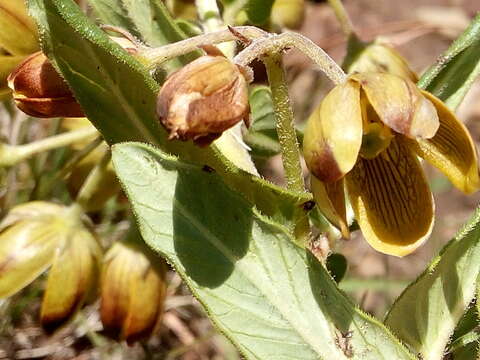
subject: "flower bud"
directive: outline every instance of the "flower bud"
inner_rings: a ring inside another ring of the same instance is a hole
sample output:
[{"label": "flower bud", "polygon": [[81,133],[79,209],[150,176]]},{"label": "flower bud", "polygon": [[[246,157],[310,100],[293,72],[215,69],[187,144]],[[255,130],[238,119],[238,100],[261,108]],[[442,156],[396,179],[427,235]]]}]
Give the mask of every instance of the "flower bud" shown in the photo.
[{"label": "flower bud", "polygon": [[207,56],[198,58],[170,76],[163,85],[159,93],[157,103],[157,113],[162,123],[169,132],[169,139],[192,140],[198,145],[205,146],[220,136],[222,132],[233,126],[241,120],[248,122],[249,111],[247,82],[241,68],[222,56]]},{"label": "flower bud", "polygon": [[74,217],[71,221],[62,249],[58,249],[48,276],[47,285],[42,303],[40,319],[43,327],[48,331],[52,331],[72,317],[81,307],[85,302],[91,300],[96,293],[97,287],[97,281],[99,277],[102,252],[98,242],[93,233],[80,222],[80,218]]},{"label": "flower bud", "polygon": [[59,117],[79,117],[84,116],[83,111],[75,99],[67,84],[57,72],[44,54],[40,52],[37,52],[28,57],[12,72],[8,78],[8,85],[13,91],[13,96],[16,104],[19,109],[31,116],[44,118]]},{"label": "flower bud", "polygon": [[89,228],[85,226],[78,207],[74,206],[68,207],[41,201],[36,201],[19,205],[11,209],[7,215],[0,224],[0,297],[7,297],[17,292],[29,284],[49,267],[52,266],[48,278],[46,291],[43,300],[41,312],[41,322],[48,330],[52,330],[72,317],[75,313],[84,303],[95,286],[101,254],[100,246]]},{"label": "flower bud", "polygon": [[118,242],[113,245],[106,254],[101,281],[101,320],[107,334],[117,339],[125,340],[129,343],[150,335],[155,329],[162,311],[166,290],[165,278],[166,266],[163,260],[151,253],[151,251],[138,242]]}]

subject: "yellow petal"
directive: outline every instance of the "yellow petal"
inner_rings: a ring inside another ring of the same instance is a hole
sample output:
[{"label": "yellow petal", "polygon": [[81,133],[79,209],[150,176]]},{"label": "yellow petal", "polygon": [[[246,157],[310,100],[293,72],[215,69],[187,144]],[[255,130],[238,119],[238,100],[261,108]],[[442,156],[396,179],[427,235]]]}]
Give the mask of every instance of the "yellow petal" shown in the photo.
[{"label": "yellow petal", "polygon": [[325,183],[318,180],[315,176],[311,176],[311,188],[316,203],[323,215],[334,225],[341,230],[342,234],[345,238],[349,238],[349,232],[346,214],[344,183],[343,178],[333,183]]},{"label": "yellow petal", "polygon": [[33,19],[28,16],[24,0],[0,0],[0,46],[4,48],[10,53],[14,55],[27,55],[37,50],[39,46],[38,43],[36,27],[33,21]]},{"label": "yellow petal", "polygon": [[359,72],[359,73],[366,72],[381,72],[388,73],[409,79],[415,82],[419,81],[417,75],[412,71],[410,69],[404,58],[394,49],[387,45],[382,43],[377,40],[373,43],[369,44],[359,55],[348,68],[348,73]]},{"label": "yellow petal", "polygon": [[55,330],[59,326],[71,318],[93,292],[98,278],[101,253],[100,247],[96,240],[90,232],[85,229],[74,229],[70,233],[63,247],[56,256],[55,261],[49,273],[46,290],[43,299],[41,310],[41,323],[49,331]]},{"label": "yellow petal", "polygon": [[420,164],[416,157],[403,142],[403,138],[395,137],[388,149],[372,160],[361,159],[351,172],[346,177],[348,191],[351,204],[360,227],[365,238],[370,245],[378,251],[388,254],[401,257],[411,253],[423,243],[430,235],[434,220],[434,206],[432,196],[426,179]]},{"label": "yellow petal", "polygon": [[477,191],[480,187],[480,183],[477,154],[475,145],[467,129],[445,105],[438,99],[427,92],[423,92],[424,96],[428,98],[435,106],[440,120],[440,125],[439,129],[434,137],[427,140],[409,141],[408,143],[415,152],[440,170],[452,183],[455,187],[468,194]]},{"label": "yellow petal", "polygon": [[150,335],[154,329],[161,314],[166,289],[164,276],[166,271],[166,266],[161,258],[155,256],[153,260],[145,254],[148,250],[134,243],[116,242],[108,252],[106,256],[104,268],[102,272],[101,301],[101,318],[105,329],[111,336],[125,340],[130,343],[140,338]]},{"label": "yellow petal", "polygon": [[352,75],[352,79],[359,81],[367,97],[369,102],[375,110],[382,122],[397,132],[411,138],[430,138],[434,136],[439,126],[439,120],[434,107],[428,100],[423,97],[420,91],[413,82],[408,79],[385,73],[364,73]]},{"label": "yellow petal", "polygon": [[56,249],[58,245],[59,238],[55,224],[47,225],[42,221],[33,220],[29,221],[21,221],[3,231],[0,236],[0,298],[7,297],[17,292],[29,284],[48,268],[51,264]]},{"label": "yellow petal", "polygon": [[360,104],[360,93],[358,83],[348,81],[337,86],[328,94],[310,117],[305,130],[303,149],[305,160],[310,171],[320,180],[326,182],[333,182],[339,179],[352,169],[357,159],[362,140],[362,114]]}]

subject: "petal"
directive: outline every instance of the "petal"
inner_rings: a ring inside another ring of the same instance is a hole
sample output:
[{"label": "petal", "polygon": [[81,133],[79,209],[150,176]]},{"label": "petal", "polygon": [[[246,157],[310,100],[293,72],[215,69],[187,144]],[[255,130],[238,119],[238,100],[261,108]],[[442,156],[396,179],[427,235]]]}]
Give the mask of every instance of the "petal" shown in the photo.
[{"label": "petal", "polygon": [[428,98],[435,106],[440,120],[440,125],[439,129],[434,137],[428,140],[408,141],[409,145],[418,155],[426,160],[439,169],[452,183],[455,187],[468,194],[477,191],[480,187],[480,183],[477,154],[474,143],[467,129],[445,105],[437,98],[427,92],[423,92],[424,96]]},{"label": "petal", "polygon": [[101,253],[100,247],[96,240],[91,233],[86,230],[76,230],[70,232],[71,237],[67,239],[64,247],[58,254],[49,273],[46,289],[41,308],[41,323],[46,329],[50,331],[54,330],[72,317],[83,304],[95,288],[99,273],[99,268]]},{"label": "petal", "polygon": [[352,171],[346,177],[349,196],[355,215],[364,236],[368,243],[379,252],[401,257],[412,252],[422,244],[430,235],[434,220],[434,208],[433,199],[426,179],[418,159],[409,149],[400,137],[395,137],[388,149],[372,160],[361,159]]},{"label": "petal", "polygon": [[19,222],[3,231],[0,236],[0,298],[7,297],[17,292],[29,284],[34,280],[50,266],[56,249],[58,245],[57,226],[45,226],[45,222],[32,220]]},{"label": "petal", "polygon": [[375,42],[368,45],[359,55],[348,68],[348,73],[360,72],[358,73],[367,72],[379,72],[388,73],[409,79],[415,82],[419,81],[417,75],[411,71],[405,59],[393,48],[377,40]]},{"label": "petal", "polygon": [[324,99],[320,105],[309,118],[305,131],[303,146],[305,160],[311,172],[320,180],[326,182],[333,182],[339,179],[352,169],[357,159],[362,140],[362,113],[360,103],[360,93],[358,83],[348,81],[335,87]]},{"label": "petal", "polygon": [[391,128],[395,131],[411,138],[430,138],[434,136],[439,126],[439,120],[434,107],[422,94],[415,84],[408,79],[385,73],[363,73],[353,75],[352,79],[359,81],[368,99],[369,103],[373,106],[381,121]]},{"label": "petal", "polygon": [[311,188],[316,203],[323,215],[335,226],[341,230],[342,234],[345,238],[349,238],[349,230],[346,215],[346,213],[344,183],[343,179],[330,183],[325,183],[318,180],[315,176],[311,176]]}]

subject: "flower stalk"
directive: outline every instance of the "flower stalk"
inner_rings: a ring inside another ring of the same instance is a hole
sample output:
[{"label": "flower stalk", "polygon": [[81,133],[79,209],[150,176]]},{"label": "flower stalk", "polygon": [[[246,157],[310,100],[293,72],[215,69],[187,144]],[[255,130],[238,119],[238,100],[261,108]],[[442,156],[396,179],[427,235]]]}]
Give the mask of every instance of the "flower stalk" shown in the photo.
[{"label": "flower stalk", "polygon": [[83,141],[91,138],[98,134],[97,130],[91,126],[87,128],[84,128],[49,137],[38,141],[23,145],[9,145],[5,144],[0,147],[0,167],[10,167],[37,154],[73,144],[74,143]]},{"label": "flower stalk", "polygon": [[[174,58],[196,50],[202,46],[237,40],[237,36],[228,29],[224,29],[199,35],[167,45],[156,48],[148,48],[141,51],[140,56],[152,67]],[[238,27],[235,27],[235,30],[244,36],[249,39],[253,39],[266,36],[269,34],[258,28],[251,26],[242,26]]]},{"label": "flower stalk", "polygon": [[[268,78],[272,93],[273,102],[275,113],[276,124],[279,141],[281,147],[282,159],[287,185],[287,189],[297,192],[305,192],[305,187],[300,160],[300,151],[294,126],[294,117],[288,93],[288,89],[283,68],[281,64],[281,54],[275,53],[263,58],[267,71]],[[310,230],[308,219],[305,213],[302,211],[297,214],[294,232],[296,238],[299,243],[305,244]]]},{"label": "flower stalk", "polygon": [[234,58],[234,62],[242,66],[246,66],[255,59],[260,57],[265,54],[274,54],[279,53],[285,49],[293,47],[299,50],[316,63],[329,79],[336,84],[340,84],[346,80],[346,76],[341,68],[327,53],[308,38],[300,34],[292,32],[286,32],[279,35],[275,35],[256,39],[245,49]]}]

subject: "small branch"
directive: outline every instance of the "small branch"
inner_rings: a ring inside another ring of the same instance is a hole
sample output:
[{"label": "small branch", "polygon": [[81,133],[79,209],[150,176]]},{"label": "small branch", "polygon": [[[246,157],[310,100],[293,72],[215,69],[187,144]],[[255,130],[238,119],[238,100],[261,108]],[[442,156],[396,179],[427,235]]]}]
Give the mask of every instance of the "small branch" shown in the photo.
[{"label": "small branch", "polygon": [[323,72],[329,77],[331,81],[337,84],[344,82],[346,78],[345,74],[338,64],[321,48],[304,36],[300,34],[292,32],[286,32],[279,35],[275,35],[254,40],[251,45],[238,54],[234,59],[234,62],[245,67],[255,59],[265,54],[279,53],[284,49],[292,47],[296,48],[302,52],[318,65]]},{"label": "small branch", "polygon": [[79,191],[76,199],[76,203],[82,208],[84,212],[88,212],[88,205],[91,199],[98,189],[101,182],[107,172],[107,168],[111,158],[111,153],[108,149],[100,161],[91,171]]},{"label": "small branch", "polygon": [[[140,54],[141,57],[147,60],[152,66],[157,65],[171,59],[188,53],[197,49],[202,46],[207,45],[216,44],[229,41],[236,40],[236,36],[228,29],[225,29],[196,36],[171,44],[156,48],[143,50]],[[258,28],[251,26],[241,26],[234,29],[247,38],[252,39],[268,36],[268,33]]]},{"label": "small branch", "polygon": [[61,147],[67,146],[77,142],[80,142],[91,138],[98,134],[98,131],[93,127],[89,126],[81,129],[68,132],[53,136],[27,144],[15,146],[4,144],[0,147],[0,166],[6,167],[15,165],[19,162],[27,159],[34,155],[55,149]]}]

